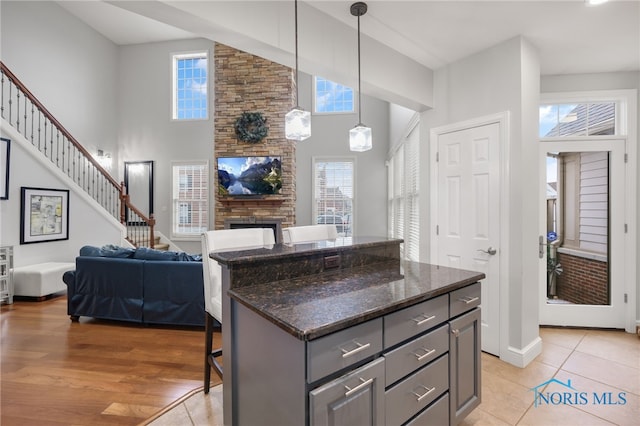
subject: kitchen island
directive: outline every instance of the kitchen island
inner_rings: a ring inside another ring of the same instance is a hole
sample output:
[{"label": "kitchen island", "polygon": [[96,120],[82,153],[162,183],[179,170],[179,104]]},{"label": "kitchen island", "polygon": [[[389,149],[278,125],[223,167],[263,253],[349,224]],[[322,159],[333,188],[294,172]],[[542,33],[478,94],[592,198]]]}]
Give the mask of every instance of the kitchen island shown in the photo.
[{"label": "kitchen island", "polygon": [[343,424],[347,425],[456,424],[480,403],[480,280],[485,276],[480,273],[400,260],[400,239],[356,237],[287,246],[280,244],[258,249],[210,254],[223,268],[223,390],[224,422],[230,425],[308,425]]}]

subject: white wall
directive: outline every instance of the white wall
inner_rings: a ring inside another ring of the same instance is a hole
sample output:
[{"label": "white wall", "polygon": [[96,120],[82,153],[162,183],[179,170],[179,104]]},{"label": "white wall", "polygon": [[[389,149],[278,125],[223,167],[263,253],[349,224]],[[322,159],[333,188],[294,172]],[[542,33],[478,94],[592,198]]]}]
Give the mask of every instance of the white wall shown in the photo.
[{"label": "white wall", "polygon": [[537,131],[539,92],[539,65],[536,51],[525,39],[517,37],[435,71],[435,109],[422,114],[421,127],[422,142],[421,153],[421,204],[421,259],[429,260],[430,219],[427,213],[429,209],[429,128],[440,126],[507,111],[510,115],[509,131],[508,176],[509,216],[502,220],[504,232],[508,232],[508,276],[504,277],[507,291],[501,294],[501,308],[509,310],[501,317],[509,319],[500,324],[502,337],[501,348],[515,353],[522,351],[538,339],[538,281],[537,230],[525,223],[538,223],[537,202],[537,162],[527,160],[537,155]]},{"label": "white wall", "polygon": [[1,37],[1,59],[72,135],[90,151],[95,153],[98,148],[110,153],[115,150],[117,133],[116,122],[117,81],[118,61],[116,45],[51,1],[33,1],[21,2],[4,0],[0,3]]},{"label": "white wall", "polygon": [[[356,176],[355,189],[354,235],[387,237],[387,172],[385,162],[389,146],[389,106],[387,102],[363,95],[362,100],[362,122],[372,128],[373,146],[372,150],[362,153],[350,152],[349,147],[349,130],[358,123],[357,113],[349,114],[312,115],[312,136],[305,141],[297,142],[296,153],[296,225],[306,225],[313,223],[312,208],[313,204],[312,183],[313,185],[312,161],[313,157],[355,157]],[[311,112],[312,76],[300,73],[300,106]]]},{"label": "white wall", "polygon": [[[212,161],[214,142],[214,98],[213,94],[214,68],[213,64],[214,46],[212,41],[201,39],[151,43],[137,45],[121,46],[119,52],[118,95],[118,139],[120,163],[120,170],[122,170],[124,161],[154,161],[154,212],[158,231],[169,237],[171,233],[172,192],[171,161],[176,160]],[[209,95],[210,107],[208,120],[175,121],[171,119],[172,54],[194,51],[207,51],[209,56]],[[196,241],[174,241],[181,249],[191,253],[201,253],[200,239]],[[211,172],[210,204],[213,208],[213,192],[215,177]],[[213,211],[210,215],[210,228],[213,224]],[[117,179],[123,180],[122,171]]]},{"label": "white wall", "polygon": [[416,111],[394,104],[389,104],[389,139],[391,147],[395,146],[399,143],[403,142],[404,138],[412,119],[416,113]]},{"label": "white wall", "polygon": [[[107,151],[115,149],[117,132],[116,125],[116,103],[117,49],[114,44],[69,14],[53,2],[23,2],[1,1],[0,5],[1,39],[1,59],[60,122],[89,150],[93,151],[99,147]],[[20,205],[20,186],[65,189],[73,188],[73,184],[58,177],[31,156],[10,129],[5,129],[3,124],[3,136],[12,139],[10,189],[10,199],[0,201],[0,213],[2,220],[0,231],[0,243],[15,246],[15,266],[26,265],[46,261],[73,261],[81,246],[89,244],[121,243],[120,228],[109,220],[97,215],[88,202],[75,192],[70,192],[70,213],[69,241],[50,242],[24,245],[19,245]]]},{"label": "white wall", "polygon": [[[180,28],[199,28],[200,10],[207,10],[207,17],[216,16],[207,20],[206,36],[221,43],[290,67],[294,67],[294,13],[293,2],[232,2],[228,1],[172,2],[123,2],[113,2],[119,7],[130,10]],[[299,70],[309,73],[319,73],[325,77],[353,87],[357,86],[357,33],[353,26],[337,21],[305,2],[298,2],[299,24]],[[380,99],[418,110],[423,110],[433,105],[432,80],[432,70],[382,44],[362,34],[361,40],[362,82],[363,91]]]},{"label": "white wall", "polygon": [[[74,262],[80,248],[85,245],[101,246],[107,244],[119,244],[122,239],[122,228],[117,220],[105,214],[97,213],[102,210],[94,201],[87,197],[81,189],[56,168],[23,138],[10,127],[3,127],[2,136],[11,140],[9,200],[0,200],[0,245],[14,245],[14,265],[20,266],[53,261]],[[28,187],[69,190],[69,240],[25,244],[20,245],[21,187]]]}]

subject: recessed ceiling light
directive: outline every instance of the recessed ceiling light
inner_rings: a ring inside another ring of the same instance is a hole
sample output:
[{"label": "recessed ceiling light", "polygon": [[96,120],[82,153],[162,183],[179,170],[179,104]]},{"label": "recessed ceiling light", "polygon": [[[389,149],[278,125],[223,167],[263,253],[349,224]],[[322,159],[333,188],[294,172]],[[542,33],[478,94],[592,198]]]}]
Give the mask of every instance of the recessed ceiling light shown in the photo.
[{"label": "recessed ceiling light", "polygon": [[586,0],[584,1],[588,4],[586,5],[593,6],[600,5],[605,3],[609,1],[607,0]]}]

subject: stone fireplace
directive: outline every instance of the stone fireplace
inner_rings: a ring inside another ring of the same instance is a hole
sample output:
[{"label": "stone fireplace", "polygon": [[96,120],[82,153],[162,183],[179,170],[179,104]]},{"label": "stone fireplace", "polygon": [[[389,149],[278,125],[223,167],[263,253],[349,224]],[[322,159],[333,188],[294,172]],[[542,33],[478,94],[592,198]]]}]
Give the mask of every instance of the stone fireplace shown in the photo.
[{"label": "stone fireplace", "polygon": [[[282,188],[279,194],[260,197],[236,197],[222,194],[216,189],[214,230],[233,227],[269,227],[274,229],[277,241],[281,241],[282,228],[295,225],[296,176],[295,151],[295,142],[286,140],[284,132],[284,116],[294,106],[294,87],[293,70],[287,67],[216,42],[215,47],[215,116],[214,120],[215,128],[214,161],[219,157],[264,156],[280,156],[282,164]],[[267,119],[268,135],[258,143],[241,142],[235,135],[234,124],[242,112],[260,112]],[[217,168],[212,175],[214,184],[218,185]]]}]

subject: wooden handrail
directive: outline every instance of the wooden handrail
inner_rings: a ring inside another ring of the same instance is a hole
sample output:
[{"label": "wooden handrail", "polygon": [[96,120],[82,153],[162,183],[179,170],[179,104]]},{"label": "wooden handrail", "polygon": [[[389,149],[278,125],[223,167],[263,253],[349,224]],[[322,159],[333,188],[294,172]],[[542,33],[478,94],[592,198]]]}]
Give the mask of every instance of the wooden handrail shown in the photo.
[{"label": "wooden handrail", "polygon": [[0,68],[29,99],[56,127],[100,172],[105,178],[111,182],[114,187],[121,188],[118,183],[93,157],[70,133],[46,108],[6,66],[1,60],[0,63]]},{"label": "wooden handrail", "polygon": [[[120,201],[120,222],[127,226],[126,210],[133,212],[140,221],[145,223],[149,228],[149,243],[152,248],[154,247],[154,233],[155,219],[151,213],[149,218],[130,202],[129,196],[126,192],[126,186],[122,183],[118,183],[110,174],[70,133],[19,79],[1,60],[0,67],[2,74],[8,78],[9,82],[14,84],[18,91],[22,93],[46,118],[74,147],[97,171],[99,174],[111,184]],[[127,240],[132,241],[128,235]],[[19,128],[16,129],[20,132]]]}]

